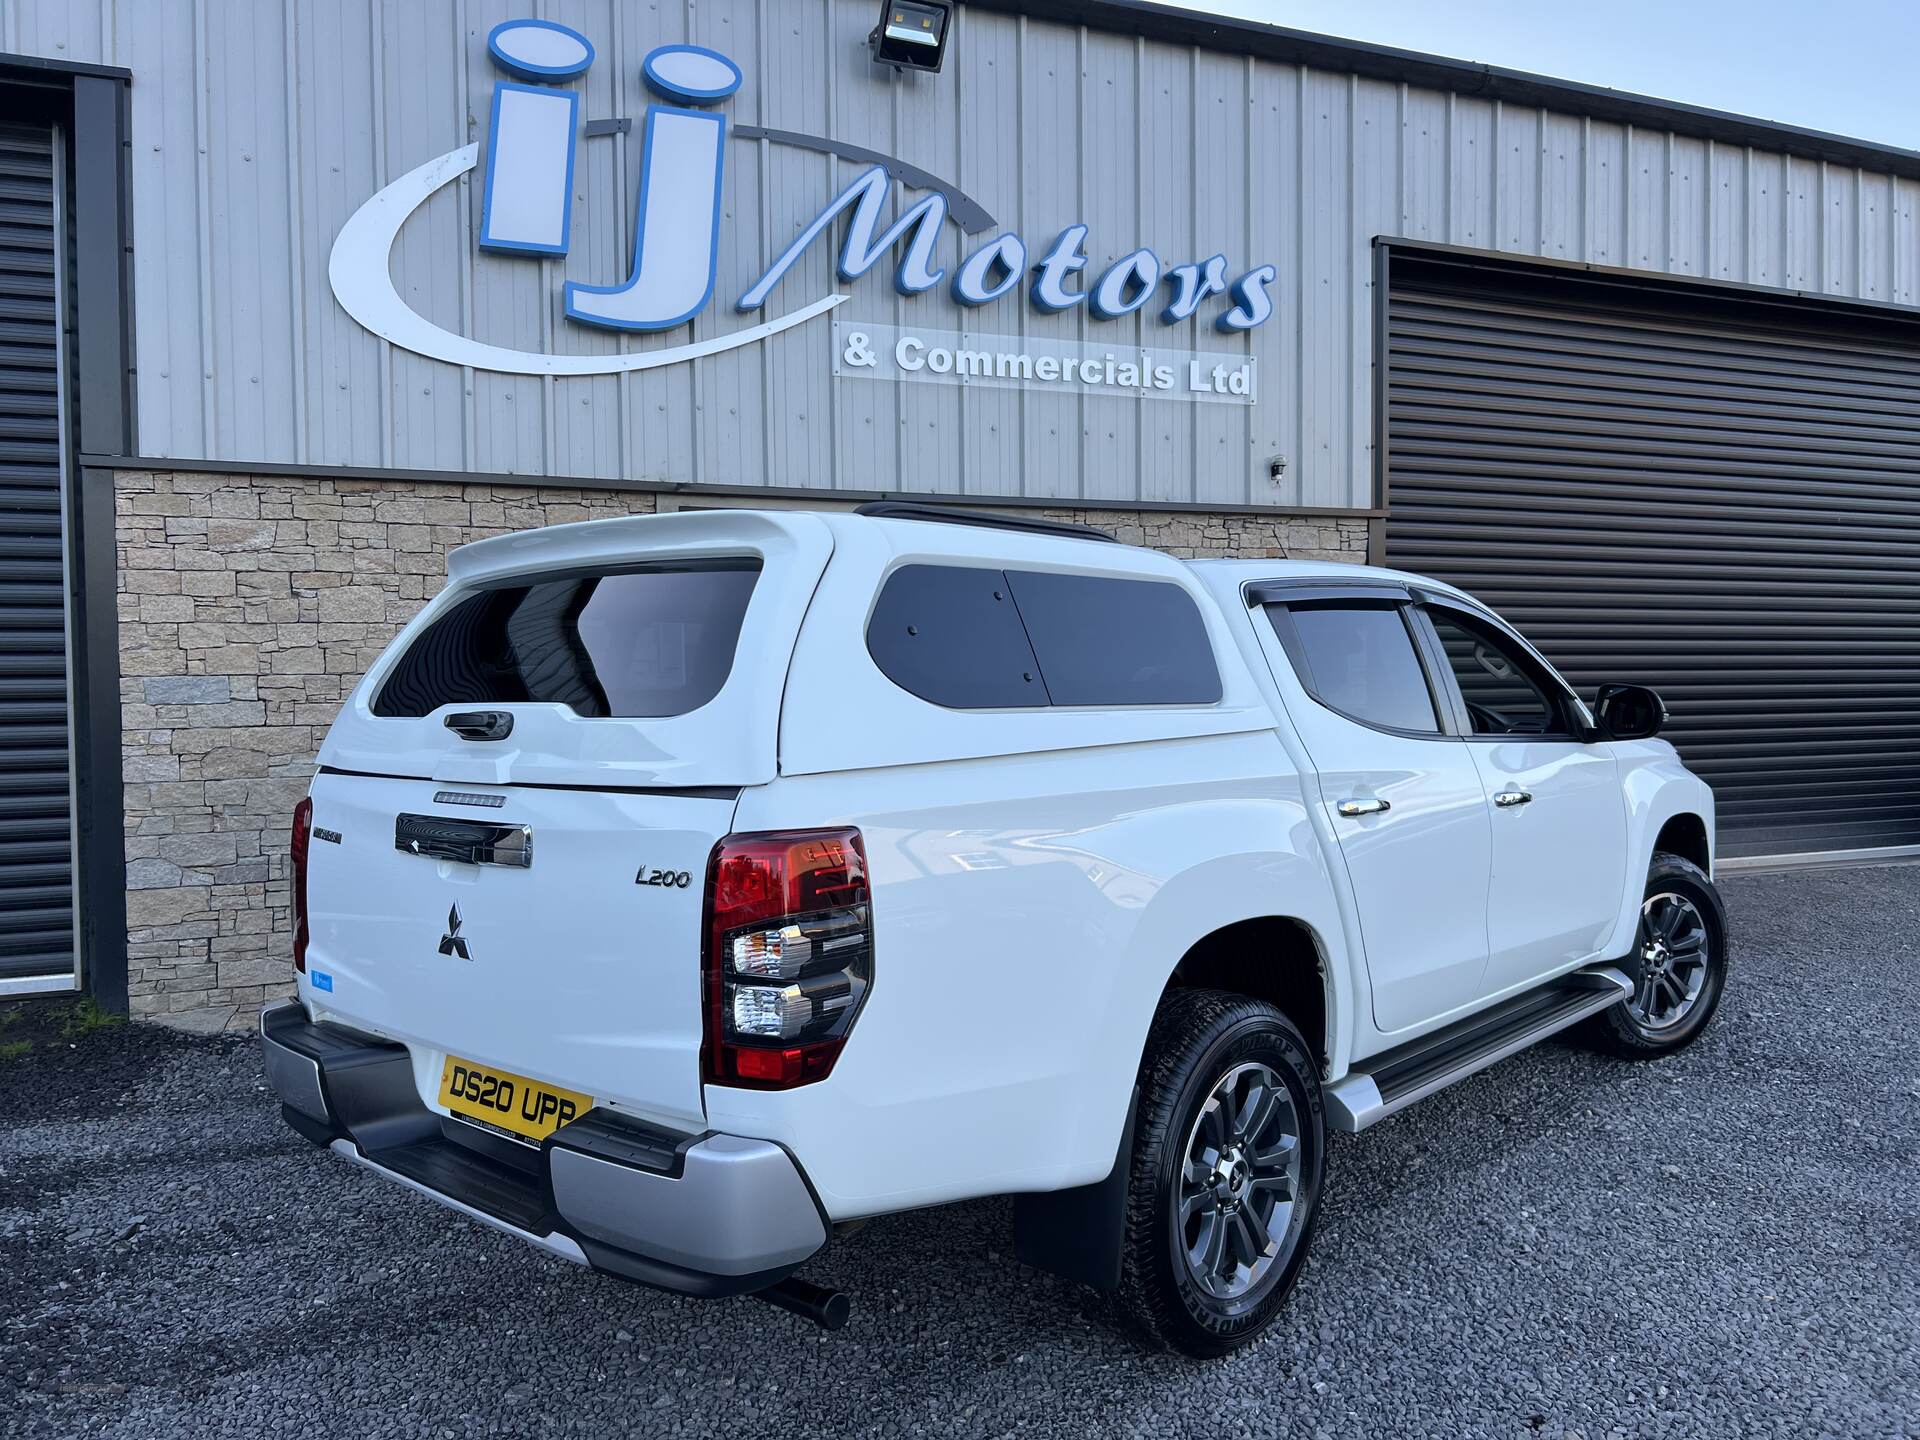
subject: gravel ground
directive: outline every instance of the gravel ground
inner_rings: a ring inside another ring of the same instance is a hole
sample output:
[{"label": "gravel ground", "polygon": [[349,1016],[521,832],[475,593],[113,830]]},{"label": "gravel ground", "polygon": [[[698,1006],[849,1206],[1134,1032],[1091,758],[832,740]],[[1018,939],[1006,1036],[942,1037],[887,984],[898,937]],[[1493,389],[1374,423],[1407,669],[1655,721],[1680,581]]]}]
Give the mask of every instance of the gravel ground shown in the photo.
[{"label": "gravel ground", "polygon": [[697,1303],[629,1287],[565,1265],[304,1146],[276,1118],[249,1043],[183,1038],[142,1025],[51,1041],[0,1065],[0,1430],[16,1435],[937,1434],[1792,1436],[1920,1435],[1920,1072],[1911,1035],[1920,1004],[1920,867],[1739,878],[1726,885],[1738,941],[1729,998],[1706,1038],[1679,1058],[1632,1066],[1553,1044],[1503,1064],[1359,1138],[1334,1138],[1328,1208],[1300,1288],[1272,1334],[1251,1351],[1205,1366],[1147,1350],[1116,1331],[1100,1297],[1012,1264],[1003,1201],[884,1219],[832,1247],[809,1271],[856,1294],[853,1323],[831,1337],[752,1300]]}]

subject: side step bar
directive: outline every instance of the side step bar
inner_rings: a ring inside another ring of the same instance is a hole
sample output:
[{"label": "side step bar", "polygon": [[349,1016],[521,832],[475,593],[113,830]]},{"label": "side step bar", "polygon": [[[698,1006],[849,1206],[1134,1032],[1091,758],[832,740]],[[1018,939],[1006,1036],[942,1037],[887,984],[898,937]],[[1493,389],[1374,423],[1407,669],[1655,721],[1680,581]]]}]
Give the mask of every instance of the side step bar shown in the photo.
[{"label": "side step bar", "polygon": [[1633,993],[1632,980],[1616,966],[1598,966],[1577,972],[1362,1062],[1367,1068],[1354,1071],[1326,1090],[1329,1123],[1342,1132],[1358,1132],[1430,1095],[1615,1004]]}]

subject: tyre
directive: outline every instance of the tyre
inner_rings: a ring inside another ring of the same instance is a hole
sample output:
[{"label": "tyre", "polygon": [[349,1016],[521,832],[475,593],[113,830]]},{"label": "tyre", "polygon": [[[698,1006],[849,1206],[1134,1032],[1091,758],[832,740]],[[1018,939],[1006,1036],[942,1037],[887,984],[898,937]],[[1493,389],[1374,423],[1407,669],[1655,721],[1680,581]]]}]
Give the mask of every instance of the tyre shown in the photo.
[{"label": "tyre", "polygon": [[1197,1357],[1219,1357],[1252,1341],[1270,1324],[1298,1278],[1317,1216],[1324,1173],[1325,1131],[1317,1062],[1299,1031],[1273,1006],[1223,992],[1178,989],[1164,998],[1151,1028],[1143,1060],[1127,1201],[1121,1296],[1136,1322],[1154,1339]]},{"label": "tyre", "polygon": [[1599,1049],[1626,1058],[1648,1058],[1676,1052],[1696,1040],[1713,1018],[1724,992],[1728,950],[1725,911],[1718,892],[1707,875],[1691,862],[1672,854],[1656,853],[1651,865],[1634,948],[1623,965],[1636,985],[1631,995],[1586,1023],[1582,1036]]}]

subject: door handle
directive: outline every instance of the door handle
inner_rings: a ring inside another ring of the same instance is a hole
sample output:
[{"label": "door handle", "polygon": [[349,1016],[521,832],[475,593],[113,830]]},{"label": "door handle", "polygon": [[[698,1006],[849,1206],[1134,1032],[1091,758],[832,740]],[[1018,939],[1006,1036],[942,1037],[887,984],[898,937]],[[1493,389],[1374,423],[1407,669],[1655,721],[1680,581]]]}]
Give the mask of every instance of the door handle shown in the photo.
[{"label": "door handle", "polygon": [[1493,802],[1497,807],[1508,808],[1529,804],[1533,797],[1529,791],[1516,789],[1511,789],[1496,793],[1493,798]]},{"label": "door handle", "polygon": [[1385,813],[1391,809],[1390,802],[1384,799],[1371,798],[1369,799],[1348,799],[1338,802],[1336,809],[1343,817],[1353,818],[1376,814]]}]

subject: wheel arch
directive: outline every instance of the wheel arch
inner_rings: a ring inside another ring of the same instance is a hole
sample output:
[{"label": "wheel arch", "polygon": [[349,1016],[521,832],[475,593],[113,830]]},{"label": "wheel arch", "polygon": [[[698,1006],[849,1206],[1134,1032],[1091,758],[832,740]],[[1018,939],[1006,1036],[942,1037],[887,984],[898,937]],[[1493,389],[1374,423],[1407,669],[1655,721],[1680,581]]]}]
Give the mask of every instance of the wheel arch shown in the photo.
[{"label": "wheel arch", "polygon": [[[1182,989],[1221,990],[1274,1004],[1302,1033],[1325,1076],[1341,1046],[1342,954],[1330,950],[1320,929],[1301,916],[1275,913],[1244,916],[1220,923],[1187,943],[1154,996],[1148,1021],[1168,995]],[[1132,1087],[1118,1131],[1113,1166],[1102,1180],[1065,1190],[1015,1195],[1013,1221],[1015,1252],[1024,1263],[1097,1288],[1112,1289],[1120,1283],[1124,1209],[1135,1130],[1138,1085]],[[1148,1041],[1148,1026],[1141,1026],[1132,1052],[1137,1070]]]},{"label": "wheel arch", "polygon": [[1176,963],[1160,996],[1182,988],[1220,990],[1273,1004],[1301,1031],[1324,1074],[1330,1061],[1330,1023],[1336,1008],[1329,956],[1312,926],[1299,917],[1275,914],[1245,918],[1221,926],[1196,939]]},{"label": "wheel arch", "polygon": [[1680,856],[1710,875],[1712,866],[1712,852],[1706,820],[1698,814],[1683,811],[1670,816],[1662,825],[1653,844],[1654,853],[1666,852]]},{"label": "wheel arch", "polygon": [[1607,955],[1623,955],[1632,943],[1649,867],[1657,850],[1671,849],[1713,875],[1715,803],[1711,788],[1684,767],[1668,745],[1659,741],[1624,744],[1615,747],[1626,810],[1628,859],[1616,929],[1609,942]]}]

